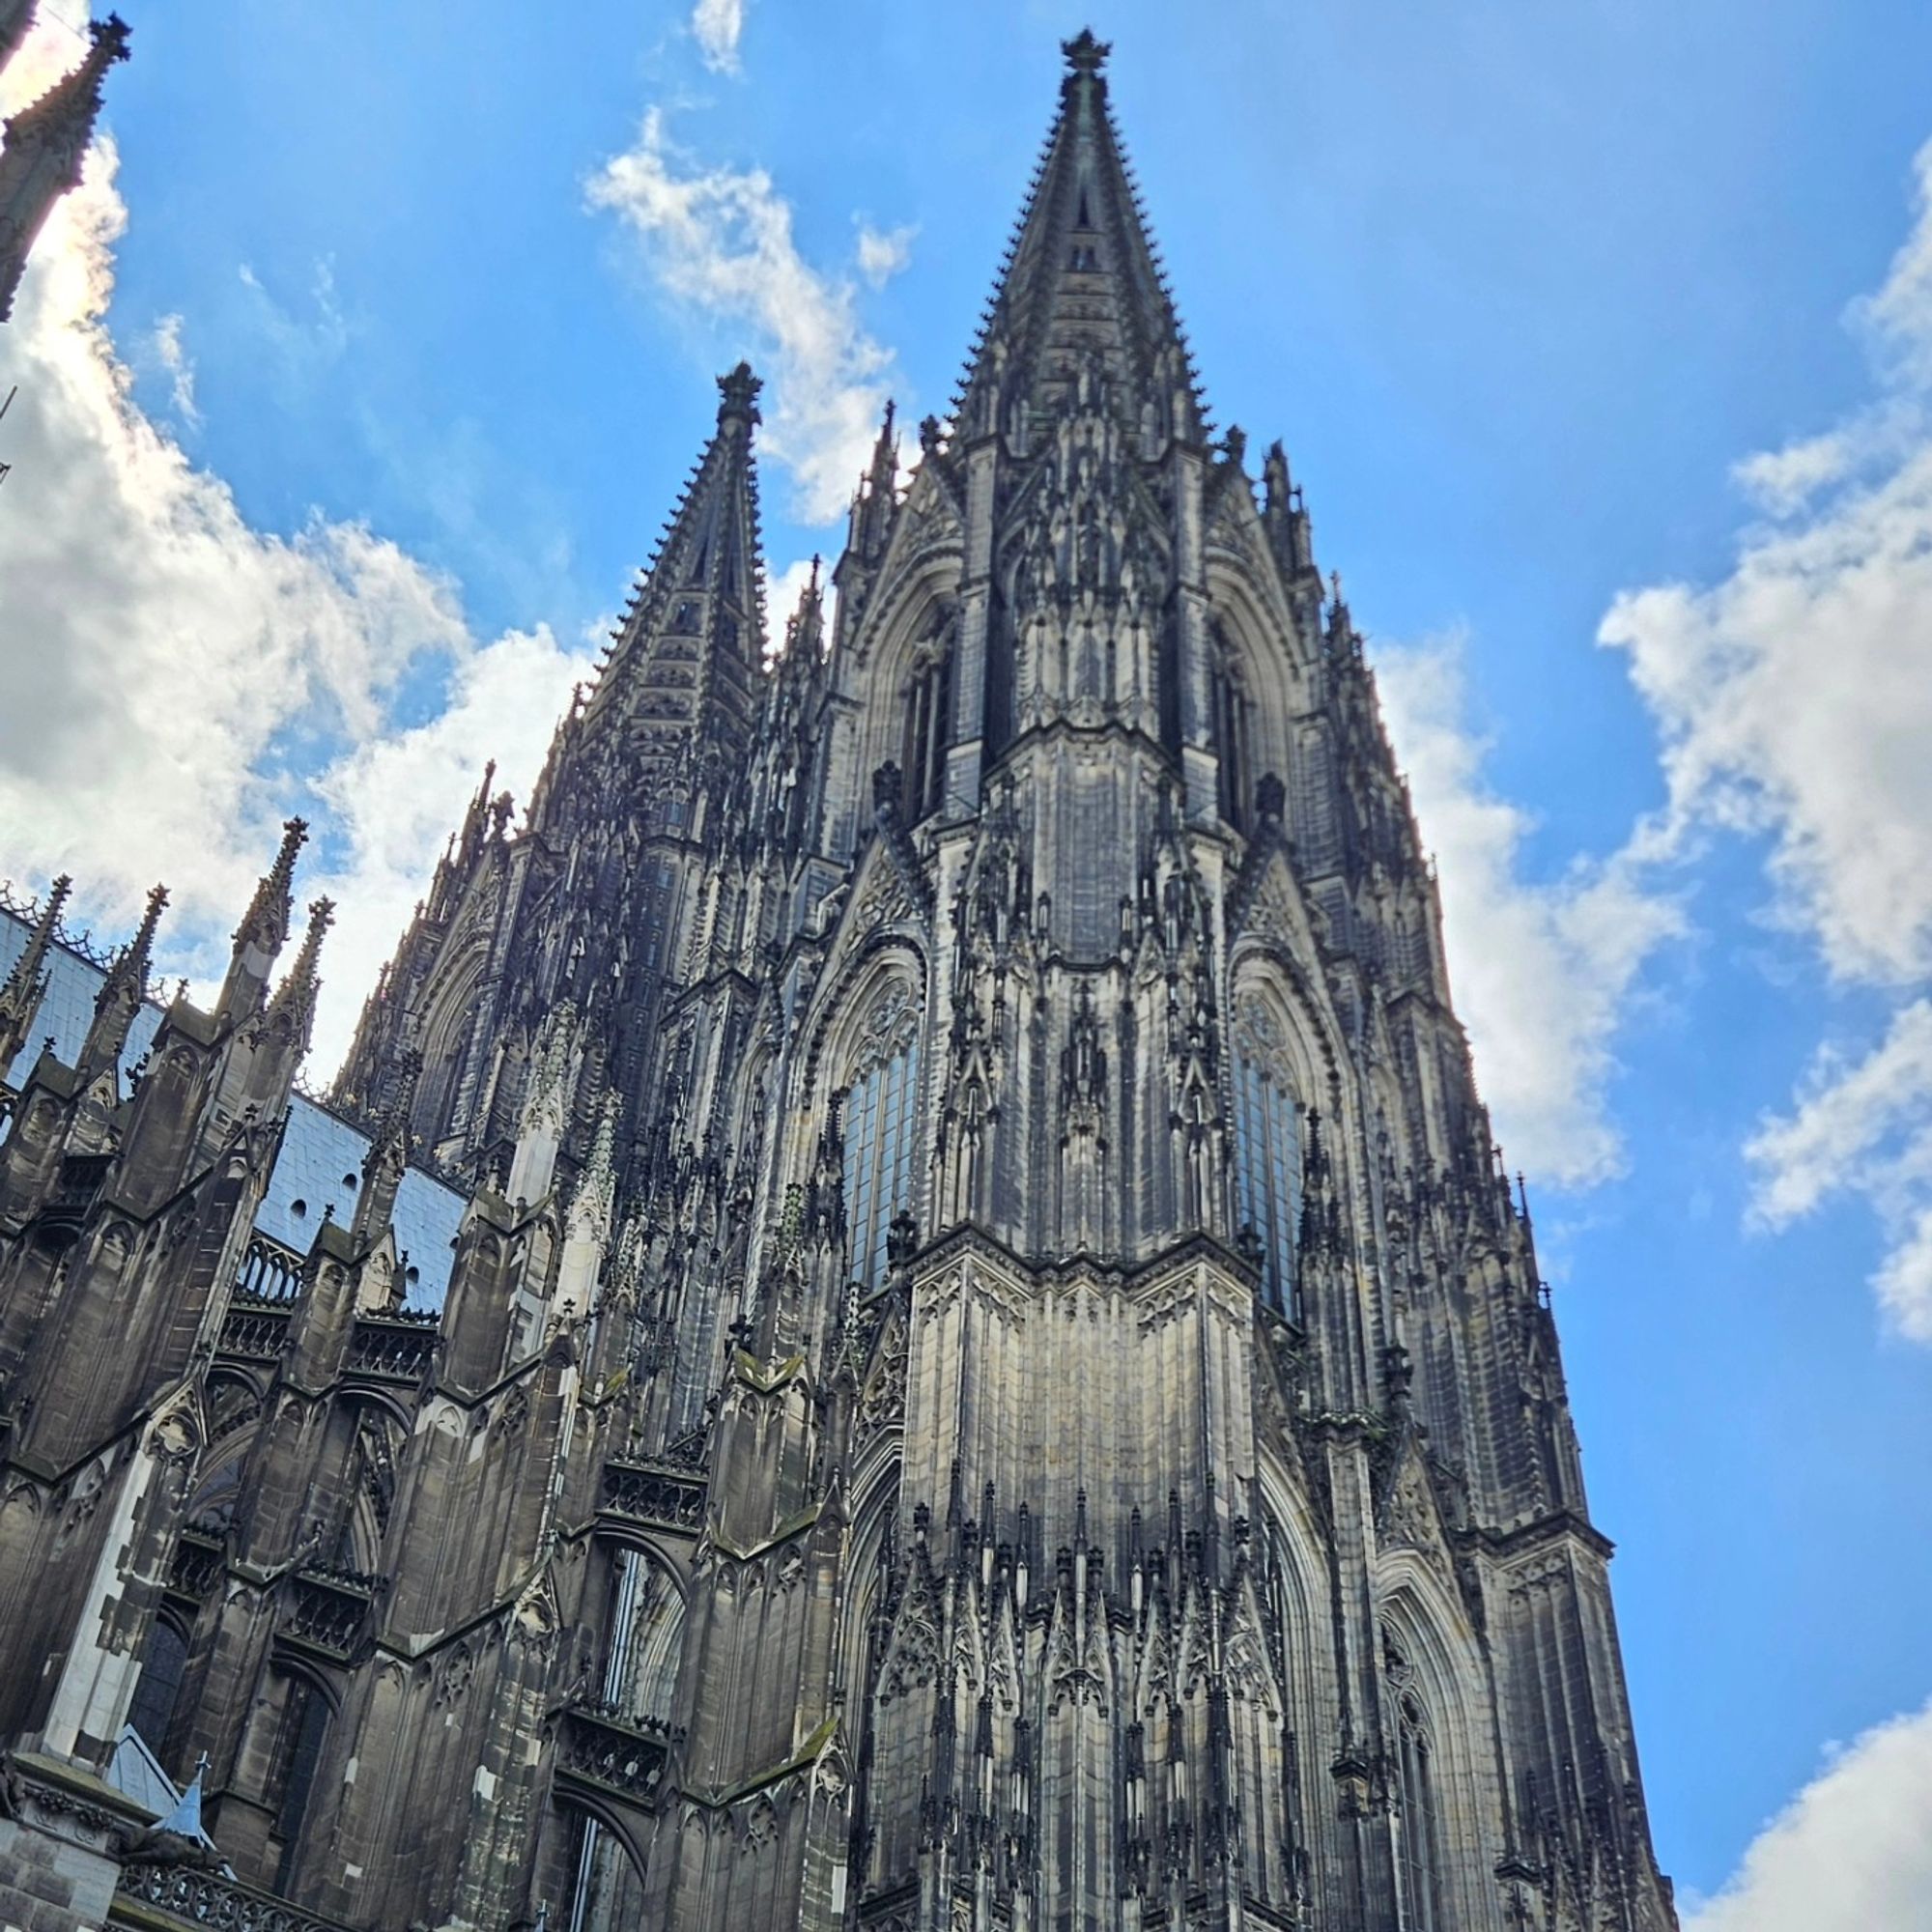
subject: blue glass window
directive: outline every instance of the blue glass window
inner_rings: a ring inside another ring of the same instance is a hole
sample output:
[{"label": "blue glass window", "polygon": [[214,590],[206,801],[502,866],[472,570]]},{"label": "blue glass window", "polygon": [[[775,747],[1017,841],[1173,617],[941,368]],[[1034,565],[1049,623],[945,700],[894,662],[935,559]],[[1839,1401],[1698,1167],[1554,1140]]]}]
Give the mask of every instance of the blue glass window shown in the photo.
[{"label": "blue glass window", "polygon": [[842,1117],[843,1182],[851,1275],[867,1289],[882,1284],[886,1275],[888,1236],[895,1215],[913,1209],[919,1054],[908,1004],[901,1000],[876,1017],[871,1032],[881,1050],[855,1076],[845,1095]]},{"label": "blue glass window", "polygon": [[1236,1036],[1235,1100],[1236,1219],[1240,1228],[1251,1229],[1259,1243],[1265,1293],[1273,1305],[1296,1317],[1294,1255],[1300,1212],[1301,1160],[1298,1101],[1282,1063],[1280,1035],[1270,1015],[1256,1002],[1243,1009]]}]

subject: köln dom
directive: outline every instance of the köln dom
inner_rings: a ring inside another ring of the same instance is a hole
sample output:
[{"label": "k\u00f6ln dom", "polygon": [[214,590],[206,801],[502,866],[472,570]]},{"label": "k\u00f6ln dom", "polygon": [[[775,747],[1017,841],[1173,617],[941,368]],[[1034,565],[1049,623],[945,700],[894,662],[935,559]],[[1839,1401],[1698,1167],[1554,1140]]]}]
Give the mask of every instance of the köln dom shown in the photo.
[{"label": "k\u00f6ln dom", "polygon": [[328,1099],[297,1094],[330,908],[298,910],[303,826],[289,824],[208,1006],[149,992],[161,894],[113,956],[65,936],[62,881],[0,920],[0,1925],[529,1932],[1667,1932],[1676,1918],[1652,1851],[1606,1577],[1610,1545],[1589,1517],[1548,1295],[1452,1010],[1435,884],[1348,608],[1318,574],[1308,512],[1282,450],[1214,432],[1110,113],[1102,43],[1069,41],[1056,117],[952,409],[902,453],[889,415],[836,564],[789,614],[765,611],[755,458],[760,382],[736,367],[661,542],[523,809],[483,781],[377,987]]}]

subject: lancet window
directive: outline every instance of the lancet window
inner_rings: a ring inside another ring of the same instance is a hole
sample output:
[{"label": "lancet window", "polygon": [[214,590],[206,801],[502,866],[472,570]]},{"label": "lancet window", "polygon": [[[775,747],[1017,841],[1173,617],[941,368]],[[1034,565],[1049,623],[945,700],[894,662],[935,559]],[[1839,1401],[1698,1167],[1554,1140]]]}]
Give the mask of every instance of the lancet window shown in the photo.
[{"label": "lancet window", "polygon": [[916,657],[908,687],[901,759],[904,809],[909,822],[918,822],[938,809],[944,797],[945,763],[952,698],[952,653],[941,644],[923,646]]},{"label": "lancet window", "polygon": [[302,1827],[319,1766],[330,1717],[328,1703],[320,1689],[304,1677],[291,1676],[278,1743],[274,1787],[275,1830],[283,1850],[274,1889],[285,1892],[292,1878]]},{"label": "lancet window", "polygon": [[1300,1209],[1301,1152],[1298,1099],[1289,1069],[1285,1037],[1275,1016],[1260,998],[1252,996],[1240,1005],[1235,1037],[1235,1099],[1236,1222],[1258,1243],[1264,1294],[1281,1311],[1294,1317],[1295,1244]]},{"label": "lancet window", "polygon": [[158,1615],[151,1628],[128,1721],[158,1757],[163,1751],[187,1663],[189,1641],[169,1615]]},{"label": "lancet window", "polygon": [[895,1216],[913,1208],[918,1078],[917,1008],[909,990],[900,986],[881,1000],[869,1013],[841,1111],[842,1176],[852,1277],[867,1288],[879,1286],[885,1278],[890,1229]]},{"label": "lancet window", "polygon": [[613,1572],[611,1617],[602,1695],[608,1709],[643,1728],[670,1722],[682,1651],[684,1611],[682,1598],[663,1566],[634,1549],[617,1551]]},{"label": "lancet window", "polygon": [[1251,785],[1250,701],[1238,671],[1224,647],[1217,650],[1212,672],[1213,729],[1218,771],[1218,810],[1223,820],[1238,831],[1246,831]]}]

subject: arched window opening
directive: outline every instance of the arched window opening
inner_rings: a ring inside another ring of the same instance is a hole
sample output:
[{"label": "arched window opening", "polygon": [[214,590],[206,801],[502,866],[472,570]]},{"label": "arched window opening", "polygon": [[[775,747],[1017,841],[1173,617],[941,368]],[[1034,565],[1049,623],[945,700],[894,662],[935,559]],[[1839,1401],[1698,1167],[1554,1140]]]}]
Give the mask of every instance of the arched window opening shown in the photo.
[{"label": "arched window opening", "polygon": [[1224,647],[1216,650],[1212,674],[1213,727],[1218,775],[1217,808],[1223,820],[1237,831],[1247,831],[1250,817],[1251,766],[1250,744],[1250,702],[1236,668]]},{"label": "arched window opening", "polygon": [[622,1549],[613,1564],[602,1699],[610,1713],[643,1729],[668,1729],[671,1722],[682,1652],[684,1603],[667,1570],[638,1549]]},{"label": "arched window opening", "polygon": [[274,1889],[286,1892],[293,1878],[304,1820],[320,1762],[330,1715],[327,1701],[319,1688],[304,1677],[291,1677],[275,1754],[275,1774],[269,1793],[275,1809],[275,1833],[282,1848]]},{"label": "arched window opening", "polygon": [[186,1634],[167,1615],[156,1616],[151,1628],[128,1721],[157,1757],[161,1757],[185,1671],[189,1647]]},{"label": "arched window opening", "polygon": [[1440,1907],[1440,1849],[1433,1748],[1422,1710],[1413,1695],[1404,1694],[1398,1702],[1398,1762],[1400,1805],[1400,1872],[1405,1908],[1405,1923],[1415,1932],[1441,1932],[1445,1923]]},{"label": "arched window opening", "polygon": [[573,1807],[568,1814],[572,1824],[566,1863],[572,1879],[561,1922],[568,1932],[624,1932],[644,1922],[642,1879],[619,1838],[588,1814]]},{"label": "arched window opening", "polygon": [[918,1011],[909,990],[901,985],[880,1002],[867,1018],[865,1039],[841,1105],[842,1183],[850,1240],[849,1264],[853,1278],[867,1289],[884,1283],[890,1232],[895,1216],[914,1209],[916,1114],[920,1056],[917,1038]]},{"label": "arched window opening", "polygon": [[1235,1096],[1236,1220],[1258,1246],[1265,1297],[1285,1314],[1299,1320],[1295,1292],[1295,1248],[1300,1211],[1301,1165],[1298,1102],[1288,1067],[1285,1037],[1272,1013],[1259,998],[1251,998],[1240,1005],[1235,1037]]},{"label": "arched window opening", "polygon": [[904,810],[909,823],[919,822],[938,810],[944,799],[946,751],[949,743],[952,688],[952,653],[942,646],[923,653],[916,661],[908,686],[901,760]]}]

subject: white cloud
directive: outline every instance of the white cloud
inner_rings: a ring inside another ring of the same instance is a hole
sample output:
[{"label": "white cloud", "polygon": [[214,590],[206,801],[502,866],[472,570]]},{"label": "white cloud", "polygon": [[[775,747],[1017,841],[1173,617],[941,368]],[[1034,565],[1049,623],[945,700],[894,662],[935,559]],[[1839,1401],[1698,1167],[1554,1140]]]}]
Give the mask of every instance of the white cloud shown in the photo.
[{"label": "white cloud", "polygon": [[1845,432],[1834,431],[1788,445],[1781,450],[1754,453],[1734,466],[1733,476],[1755,501],[1776,516],[1786,516],[1804,507],[1819,489],[1843,479],[1856,456],[1855,440]]},{"label": "white cloud", "polygon": [[878,230],[867,221],[861,220],[855,258],[860,271],[869,285],[876,289],[908,267],[911,257],[911,245],[918,232],[915,225],[905,225],[887,231]]},{"label": "white cloud", "polygon": [[691,18],[691,27],[705,64],[716,71],[736,72],[739,69],[739,47],[745,20],[745,0],[697,0]]},{"label": "white cloud", "polygon": [[1755,1839],[1730,1881],[1718,1895],[1684,1913],[1684,1932],[1924,1932],[1932,1892],[1932,1706],[1868,1730],[1829,1764]]},{"label": "white cloud", "polygon": [[1873,1280],[1882,1304],[1907,1335],[1932,1343],[1932,999],[1919,998],[1896,1011],[1885,1040],[1855,1064],[1833,1048],[1819,1051],[1791,1116],[1766,1121],[1745,1150],[1759,1176],[1751,1211],[1759,1225],[1776,1230],[1810,1212],[1831,1196],[1849,1191],[1870,1200],[1891,1236],[1891,1249]]},{"label": "white cloud", "polygon": [[195,369],[182,340],[184,319],[178,312],[160,317],[154,331],[153,344],[156,357],[170,379],[172,401],[176,412],[184,423],[191,427],[198,426],[201,420],[195,398]]},{"label": "white cloud", "polygon": [[1615,1067],[1612,1040],[1644,960],[1682,925],[1675,904],[1645,887],[1634,851],[1600,862],[1578,860],[1556,884],[1528,884],[1520,875],[1521,846],[1532,823],[1521,809],[1496,796],[1482,776],[1486,746],[1469,724],[1462,644],[1453,639],[1376,653],[1377,679],[1392,742],[1408,779],[1419,823],[1435,852],[1441,882],[1446,944],[1458,1009],[1470,1034],[1479,1080],[1503,1142],[1520,1162],[1563,1184],[1583,1185],[1605,1179],[1622,1167],[1622,1147],[1608,1115],[1605,1090]]},{"label": "white cloud", "polygon": [[1670,803],[1659,843],[1668,849],[1709,825],[1766,838],[1775,920],[1810,940],[1829,973],[1841,983],[1884,988],[1898,1002],[1888,1037],[1855,1065],[1835,1052],[1819,1056],[1788,1120],[1766,1122],[1747,1149],[1758,1175],[1753,1219],[1779,1228],[1834,1193],[1858,1192],[1876,1207],[1892,1246],[1873,1278],[1883,1303],[1908,1333],[1932,1342],[1932,1049],[1924,992],[1932,975],[1932,142],[1916,158],[1916,221],[1878,293],[1853,305],[1848,320],[1871,347],[1884,388],[1877,400],[1823,433],[1740,463],[1736,475],[1780,522],[1746,530],[1730,574],[1710,588],[1668,583],[1620,595],[1601,625],[1600,641],[1626,652],[1631,678],[1660,725]]},{"label": "white cloud", "polygon": [[478,787],[487,762],[497,763],[494,789],[525,798],[535,781],[574,684],[592,675],[593,652],[568,653],[543,629],[512,634],[460,657],[442,710],[423,725],[383,732],[362,741],[332,763],[314,782],[346,847],[339,871],[317,885],[338,901],[337,923],[329,935],[325,993],[318,1014],[312,1064],[322,1075],[332,1072],[346,1050],[359,1006],[427,887],[440,850]]},{"label": "white cloud", "polygon": [[[342,922],[328,942],[317,1064],[338,1044],[490,751],[504,759],[506,782],[529,777],[573,675],[584,667],[542,636],[476,645],[450,584],[362,526],[313,519],[291,538],[251,528],[221,480],[197,467],[134,400],[132,377],[105,330],[115,244],[126,223],[111,142],[100,140],[35,247],[7,335],[17,398],[6,421],[6,513],[0,517],[0,636],[8,660],[8,702],[0,710],[0,868],[36,888],[50,871],[74,872],[81,914],[108,934],[130,923],[147,885],[163,878],[174,895],[162,931],[164,969],[205,977],[226,958],[226,936],[274,846],[280,818],[321,794],[336,809],[299,880],[303,897],[325,885],[342,900]],[[43,88],[71,51],[43,27],[8,69],[0,112]],[[441,718],[417,731],[390,724],[398,694],[446,678],[453,696]],[[154,346],[179,382],[192,381],[172,317]],[[322,880],[332,831],[347,844],[335,878]],[[311,787],[303,778],[345,741],[355,744]],[[318,278],[324,333],[333,335],[330,284]]]},{"label": "white cloud", "polygon": [[887,393],[893,355],[860,327],[852,284],[814,268],[802,257],[794,238],[791,208],[765,171],[704,166],[668,141],[661,109],[650,109],[633,148],[610,161],[588,185],[592,204],[616,212],[643,242],[648,265],[669,295],[723,329],[726,356],[746,338],[758,347],[770,384],[764,399],[766,451],[793,472],[801,516],[813,524],[828,524],[843,513],[869,456]]}]

